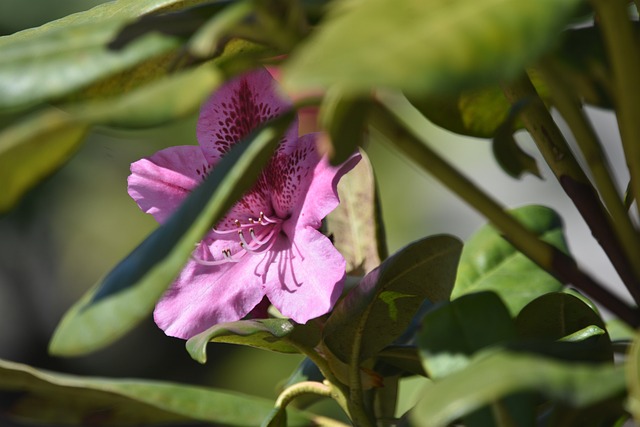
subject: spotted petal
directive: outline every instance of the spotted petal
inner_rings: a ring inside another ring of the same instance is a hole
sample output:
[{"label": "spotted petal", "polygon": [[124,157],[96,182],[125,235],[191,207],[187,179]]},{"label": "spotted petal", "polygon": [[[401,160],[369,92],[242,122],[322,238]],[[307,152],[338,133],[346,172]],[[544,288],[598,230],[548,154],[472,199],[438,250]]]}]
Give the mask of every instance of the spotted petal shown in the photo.
[{"label": "spotted petal", "polygon": [[[223,155],[227,153],[233,145],[241,140],[260,125],[284,112],[292,107],[291,102],[279,92],[277,84],[266,69],[259,69],[250,73],[244,74],[228,82],[211,95],[202,107],[200,113],[197,126],[197,138],[209,163],[215,165]],[[279,149],[287,151],[291,145],[296,143],[298,130],[296,121],[283,137],[283,142]]]},{"label": "spotted petal", "polygon": [[[311,173],[306,178],[309,182],[302,200],[298,200],[293,205],[290,214],[297,221],[287,223],[284,230],[291,238],[295,238],[295,228],[310,226],[316,229],[320,228],[321,222],[326,216],[338,206],[339,202],[337,187],[340,178],[352,169],[360,161],[361,157],[359,153],[354,153],[347,161],[337,166],[330,165],[327,155],[315,161]],[[316,140],[316,134],[309,134],[300,138],[298,143],[302,146]],[[317,147],[314,141],[313,146]]]}]

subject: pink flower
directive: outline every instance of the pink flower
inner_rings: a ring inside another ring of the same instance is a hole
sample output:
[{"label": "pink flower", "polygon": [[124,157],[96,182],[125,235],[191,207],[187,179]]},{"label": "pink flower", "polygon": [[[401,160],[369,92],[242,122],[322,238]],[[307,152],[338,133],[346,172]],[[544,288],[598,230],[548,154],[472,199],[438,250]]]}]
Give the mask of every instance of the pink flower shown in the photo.
[{"label": "pink flower", "polygon": [[[316,150],[317,133],[297,137],[297,121],[288,129],[272,159],[252,189],[243,196],[217,225],[196,247],[191,259],[157,305],[154,314],[155,321],[168,335],[187,339],[219,323],[240,320],[254,309],[259,310],[265,297],[284,315],[299,323],[304,323],[329,311],[341,293],[345,274],[345,260],[326,236],[318,231],[323,218],[338,205],[337,183],[359,160],[357,153],[341,166],[333,167]],[[184,199],[205,177],[230,148],[260,124],[290,108],[292,104],[276,92],[276,83],[266,70],[260,70],[235,78],[216,91],[202,107],[197,128],[198,146],[178,146],[165,149],[132,164],[128,184],[129,193],[143,211],[151,214],[162,224]]]}]

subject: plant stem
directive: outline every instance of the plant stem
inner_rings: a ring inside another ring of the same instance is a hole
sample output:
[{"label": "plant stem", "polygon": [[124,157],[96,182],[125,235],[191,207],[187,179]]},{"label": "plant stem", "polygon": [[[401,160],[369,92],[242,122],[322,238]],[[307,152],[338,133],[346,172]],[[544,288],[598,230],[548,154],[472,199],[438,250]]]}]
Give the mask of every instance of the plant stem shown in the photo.
[{"label": "plant stem", "polygon": [[[624,250],[627,262],[631,266],[636,281],[640,280],[640,263],[631,261],[640,259],[640,238],[627,213],[627,209],[612,178],[611,169],[599,139],[589,120],[584,113],[582,106],[577,96],[571,91],[561,72],[553,61],[548,60],[541,63],[539,70],[549,87],[555,106],[566,121],[571,130],[592,174],[604,203],[612,218],[612,225],[618,239]],[[629,290],[637,301],[639,290],[637,286],[631,286]]]},{"label": "plant stem", "polygon": [[[625,238],[629,246],[629,252],[624,251],[619,238],[621,233],[616,233],[612,218],[604,207],[599,196],[573,154],[567,142],[526,74],[511,83],[502,85],[505,95],[512,105],[523,99],[533,100],[521,114],[522,120],[557,179],[584,219],[592,233],[607,255],[624,283],[636,302],[640,304],[640,264],[631,262],[632,242],[635,238],[635,231],[629,222],[629,230]],[[588,138],[588,131],[586,140],[580,142],[588,148],[589,158],[597,152],[598,142]],[[606,175],[610,179],[606,169],[596,168],[601,179]],[[619,200],[612,182],[613,194],[607,190],[606,194],[609,199],[613,197]],[[617,213],[628,219],[624,210],[620,209]],[[581,126],[576,129],[583,132],[584,128]]]},{"label": "plant stem", "polygon": [[314,349],[296,341],[290,342],[302,353],[315,363],[318,368],[326,379],[331,392],[330,395],[338,404],[349,417],[353,420],[353,417],[348,402],[348,390],[335,376],[331,370],[326,360]]},{"label": "plant stem", "polygon": [[[346,413],[356,426],[363,427],[373,427],[375,424],[365,410],[362,397],[362,385],[360,384],[356,387],[352,386],[348,387],[341,383],[338,378],[334,375],[327,361],[314,349],[306,346],[298,342],[291,343],[316,364],[323,375],[327,380],[331,392],[330,395]],[[359,371],[360,367],[358,363],[349,363],[349,373],[350,383],[353,372],[352,365],[356,365],[358,372],[357,377],[360,378]]]},{"label": "plant stem", "polygon": [[630,172],[632,192],[636,201],[640,202],[640,121],[637,116],[640,111],[640,56],[638,52],[638,46],[628,14],[628,2],[617,0],[591,0],[592,5],[600,20],[602,32],[612,68],[615,98],[616,114],[627,164]]},{"label": "plant stem", "polygon": [[331,397],[331,388],[325,384],[313,381],[304,381],[292,385],[284,390],[278,397],[274,407],[283,409],[296,398],[302,395],[309,394],[314,394],[325,397]]},{"label": "plant stem", "polygon": [[405,98],[399,95],[379,93],[378,97],[383,105],[376,105],[372,119],[373,126],[380,131],[402,152],[482,214],[500,231],[511,244],[541,267],[565,283],[571,283],[595,299],[625,322],[634,327],[640,326],[640,313],[613,294],[599,283],[579,269],[574,259],[539,238],[506,212],[504,208],[432,150],[422,141],[423,137],[411,124],[417,120],[425,120]]}]

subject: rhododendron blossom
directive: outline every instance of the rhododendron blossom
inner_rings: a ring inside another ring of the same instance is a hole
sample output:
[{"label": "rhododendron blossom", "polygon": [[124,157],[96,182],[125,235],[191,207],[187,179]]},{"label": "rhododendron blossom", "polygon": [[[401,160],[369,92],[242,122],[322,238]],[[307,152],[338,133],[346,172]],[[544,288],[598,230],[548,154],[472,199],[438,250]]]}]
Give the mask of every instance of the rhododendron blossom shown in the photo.
[{"label": "rhododendron blossom", "polygon": [[[296,121],[286,132],[273,157],[251,190],[247,192],[197,246],[189,261],[173,284],[158,303],[154,312],[155,321],[168,335],[187,339],[218,323],[240,320],[267,299],[284,315],[299,323],[304,323],[329,311],[341,293],[345,274],[345,260],[328,239],[319,230],[322,219],[338,205],[337,182],[360,160],[357,153],[343,164],[335,167],[317,153],[315,133],[299,137]],[[161,224],[172,214],[184,199],[207,175],[232,146],[261,124],[290,108],[292,103],[278,93],[276,83],[266,70],[258,70],[234,79],[215,92],[202,107],[197,127],[198,146],[178,146],[165,149],[132,164],[128,185],[129,193],[143,211],[152,214]]]}]

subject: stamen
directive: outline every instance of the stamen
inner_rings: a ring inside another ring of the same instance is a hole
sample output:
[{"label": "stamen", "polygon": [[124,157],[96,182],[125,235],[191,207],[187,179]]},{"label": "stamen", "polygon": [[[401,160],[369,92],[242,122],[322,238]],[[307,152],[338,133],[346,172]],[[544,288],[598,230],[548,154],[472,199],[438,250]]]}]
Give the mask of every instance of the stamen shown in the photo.
[{"label": "stamen", "polygon": [[273,224],[281,223],[282,221],[283,220],[277,219],[273,219],[268,217],[262,212],[260,212],[260,222],[262,225]]},{"label": "stamen", "polygon": [[232,258],[230,249],[226,249],[222,251],[224,259],[218,260],[204,260],[198,257],[194,254],[191,255],[191,257],[194,261],[200,265],[207,266],[215,266],[225,264],[232,262],[233,263],[238,262],[241,260]]},{"label": "stamen", "polygon": [[269,232],[264,235],[259,237],[258,236],[257,237],[253,228],[249,228],[249,232],[252,239],[252,243],[254,242],[260,245],[267,243],[271,238],[274,234],[274,228],[269,229]]},{"label": "stamen", "polygon": [[240,230],[239,232],[238,230],[238,235],[241,241],[240,246],[245,250],[248,252],[253,253],[255,253],[255,249],[254,251],[246,240],[245,240],[243,232]]}]

